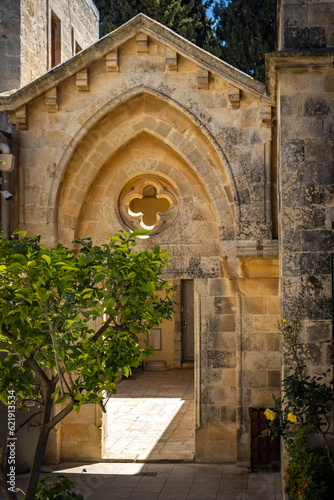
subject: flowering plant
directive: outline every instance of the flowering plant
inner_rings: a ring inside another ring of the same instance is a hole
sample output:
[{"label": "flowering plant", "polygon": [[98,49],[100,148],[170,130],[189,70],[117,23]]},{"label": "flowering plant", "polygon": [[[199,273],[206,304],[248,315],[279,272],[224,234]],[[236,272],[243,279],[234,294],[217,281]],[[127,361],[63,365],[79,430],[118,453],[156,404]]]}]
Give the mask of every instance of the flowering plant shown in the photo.
[{"label": "flowering plant", "polygon": [[[282,382],[282,398],[273,397],[275,404],[274,411],[266,410],[265,415],[268,420],[268,427],[262,432],[261,436],[276,435],[282,435],[287,450],[290,456],[290,461],[285,477],[290,498],[303,500],[327,499],[328,479],[333,474],[334,464],[327,438],[331,426],[329,415],[333,407],[333,380],[328,381],[330,370],[313,376],[309,375],[306,363],[309,353],[307,347],[299,343],[298,339],[301,329],[301,323],[297,320],[289,321],[284,319],[279,322],[279,328],[283,338],[285,377]],[[321,436],[325,450],[311,446],[309,440],[311,434],[317,434]]]}]

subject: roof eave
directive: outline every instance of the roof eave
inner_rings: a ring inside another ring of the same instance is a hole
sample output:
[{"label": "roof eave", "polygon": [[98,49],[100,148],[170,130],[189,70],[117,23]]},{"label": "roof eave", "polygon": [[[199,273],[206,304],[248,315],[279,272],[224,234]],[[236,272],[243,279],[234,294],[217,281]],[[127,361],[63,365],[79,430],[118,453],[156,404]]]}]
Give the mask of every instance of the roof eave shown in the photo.
[{"label": "roof eave", "polygon": [[136,36],[139,32],[143,32],[161,42],[213,74],[226,80],[231,84],[269,104],[274,104],[266,93],[265,85],[249,76],[195,45],[166,27],[143,14],[138,15],[70,59],[53,68],[24,87],[8,95],[0,95],[0,106],[3,111],[13,111],[30,102],[59,84],[67,78],[71,77],[86,67],[94,63],[114,49]]}]

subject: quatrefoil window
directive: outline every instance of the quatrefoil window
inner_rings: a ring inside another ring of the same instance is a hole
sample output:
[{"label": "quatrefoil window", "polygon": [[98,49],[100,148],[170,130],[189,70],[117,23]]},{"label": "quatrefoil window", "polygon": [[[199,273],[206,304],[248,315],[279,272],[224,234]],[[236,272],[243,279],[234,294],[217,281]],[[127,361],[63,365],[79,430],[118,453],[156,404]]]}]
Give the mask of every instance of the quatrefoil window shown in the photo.
[{"label": "quatrefoil window", "polygon": [[122,191],[119,200],[119,208],[121,217],[126,226],[132,230],[143,228],[151,230],[151,234],[156,234],[167,228],[175,217],[177,212],[177,199],[170,184],[164,180],[153,176],[149,178],[137,178],[129,182]]}]

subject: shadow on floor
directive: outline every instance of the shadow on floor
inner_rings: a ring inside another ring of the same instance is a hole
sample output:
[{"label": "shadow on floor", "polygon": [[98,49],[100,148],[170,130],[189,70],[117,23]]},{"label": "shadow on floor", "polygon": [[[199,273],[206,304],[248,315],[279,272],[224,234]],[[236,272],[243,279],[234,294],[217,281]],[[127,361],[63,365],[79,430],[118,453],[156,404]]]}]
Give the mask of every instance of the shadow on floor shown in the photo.
[{"label": "shadow on floor", "polygon": [[118,393],[108,401],[104,425],[105,433],[104,452],[103,459],[131,461],[135,460],[144,461],[168,460],[173,461],[193,461],[195,446],[194,387],[193,369],[181,369],[164,372],[135,372],[132,378],[121,382],[117,387]]},{"label": "shadow on floor", "polygon": [[[251,473],[245,468],[240,468],[232,464],[214,464],[180,463],[175,462],[192,462],[194,458],[194,432],[195,426],[193,400],[193,370],[171,370],[167,372],[154,373],[150,372],[136,373],[132,379],[122,381],[118,386],[118,394],[112,398],[106,421],[105,459],[111,462],[85,464],[75,463],[65,463],[49,468],[53,481],[57,474],[64,474],[76,483],[76,492],[83,494],[85,500],[260,500],[282,500],[280,474],[267,470]],[[17,476],[17,486],[25,491],[28,475]],[[171,463],[149,463],[148,462],[167,460]],[[0,492],[0,500],[5,498]],[[23,495],[17,497],[21,500]]]},{"label": "shadow on floor", "polygon": [[[71,463],[53,467],[52,477],[58,474],[66,474],[76,485],[76,492],[83,494],[85,500],[199,500],[282,500],[282,494],[280,486],[280,474],[263,471],[256,473],[249,473],[246,468],[239,468],[231,464],[191,464],[111,463],[77,464]],[[27,478],[27,474],[18,478],[16,485],[24,489]],[[82,473],[83,468],[88,472]]]}]

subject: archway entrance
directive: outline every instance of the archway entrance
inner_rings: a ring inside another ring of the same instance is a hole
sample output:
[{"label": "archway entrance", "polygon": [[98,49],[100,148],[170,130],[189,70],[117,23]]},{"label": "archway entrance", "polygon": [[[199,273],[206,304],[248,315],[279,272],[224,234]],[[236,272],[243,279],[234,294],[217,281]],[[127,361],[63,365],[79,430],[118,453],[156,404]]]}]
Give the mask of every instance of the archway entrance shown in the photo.
[{"label": "archway entrance", "polygon": [[[150,459],[158,450],[161,459],[177,459],[192,460],[194,456],[195,435],[202,447],[195,451],[206,459],[211,450],[202,444],[208,440],[208,431],[201,432],[200,425],[219,421],[222,403],[222,394],[217,404],[211,395],[218,391],[222,376],[221,370],[227,359],[233,371],[233,344],[229,334],[224,336],[220,333],[234,328],[233,320],[226,322],[216,297],[220,296],[221,261],[220,256],[222,242],[227,238],[227,247],[233,235],[234,222],[232,190],[218,154],[199,127],[177,109],[169,104],[150,95],[140,95],[109,113],[83,140],[74,154],[62,183],[58,204],[59,238],[63,241],[90,236],[95,244],[104,244],[104,235],[115,232],[121,228],[128,231],[143,227],[151,228],[149,239],[138,240],[137,250],[144,250],[156,244],[167,250],[172,261],[164,276],[176,286],[176,305],[173,321],[160,324],[149,340],[155,344],[154,360],[165,361],[168,371],[159,375],[155,372],[136,373],[133,379],[120,382],[119,395],[114,398],[116,407],[107,414],[103,426],[102,449],[104,458],[120,460],[111,450],[112,439],[117,436],[116,447],[128,451],[136,445],[137,449],[126,459]],[[125,419],[131,423],[130,412],[121,407],[122,394],[131,401],[127,402],[137,413],[132,422],[138,429],[129,426],[132,445],[126,445],[120,434]],[[145,447],[141,447],[145,439],[141,427],[156,440]],[[198,307],[203,298],[203,310],[214,317],[203,320]],[[163,427],[152,429],[152,417],[156,412],[160,416],[153,419]],[[215,433],[216,456],[221,452],[217,445],[221,435]],[[151,408],[143,406],[143,399],[153,399]],[[190,445],[184,457],[179,452],[185,449],[185,440]],[[158,384],[153,397],[151,393],[154,381]],[[135,386],[140,377],[145,377],[139,387]],[[165,458],[161,450],[165,447]],[[203,377],[206,385],[200,383]]]},{"label": "archway entrance", "polygon": [[[156,349],[153,358],[147,358],[147,365],[134,370],[131,377],[120,382],[117,387],[117,394],[112,396],[107,403],[103,427],[103,459],[112,461],[123,460],[146,461],[181,461],[192,462],[195,457],[195,402],[194,379],[194,279],[171,279],[176,291],[175,312],[171,323],[165,322],[152,332],[159,336],[153,335],[151,345],[155,345]],[[184,323],[186,317],[188,322],[188,338],[184,339],[185,330]],[[155,363],[159,364],[158,368],[153,367]],[[165,363],[165,368],[160,364]]]}]

